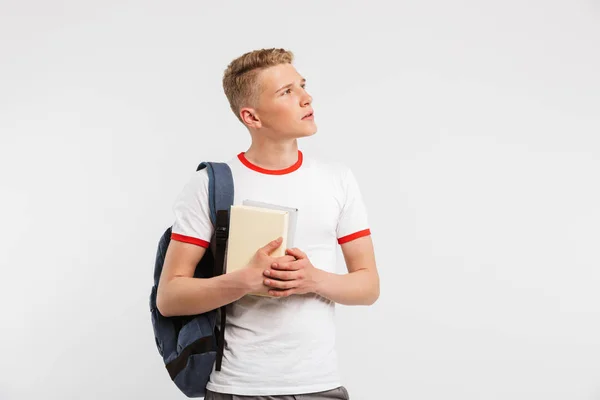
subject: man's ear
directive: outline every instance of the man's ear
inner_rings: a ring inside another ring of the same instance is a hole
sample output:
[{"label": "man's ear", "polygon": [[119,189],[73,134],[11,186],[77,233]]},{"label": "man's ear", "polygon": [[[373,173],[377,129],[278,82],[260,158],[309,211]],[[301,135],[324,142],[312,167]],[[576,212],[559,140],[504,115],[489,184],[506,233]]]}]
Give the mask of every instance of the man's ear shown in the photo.
[{"label": "man's ear", "polygon": [[256,115],[256,110],[252,108],[247,107],[240,109],[240,114],[241,118],[245,125],[249,126],[247,127],[259,128],[261,127],[261,123],[257,116]]}]

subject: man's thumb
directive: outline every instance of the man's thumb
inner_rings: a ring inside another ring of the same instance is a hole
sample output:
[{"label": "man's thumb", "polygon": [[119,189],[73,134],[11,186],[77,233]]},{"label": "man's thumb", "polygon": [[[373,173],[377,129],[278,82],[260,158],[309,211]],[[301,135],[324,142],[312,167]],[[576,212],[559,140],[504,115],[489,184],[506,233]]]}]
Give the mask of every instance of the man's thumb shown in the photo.
[{"label": "man's thumb", "polygon": [[278,238],[270,242],[266,245],[263,248],[263,249],[266,253],[270,255],[271,252],[281,245],[283,238],[281,237]]}]

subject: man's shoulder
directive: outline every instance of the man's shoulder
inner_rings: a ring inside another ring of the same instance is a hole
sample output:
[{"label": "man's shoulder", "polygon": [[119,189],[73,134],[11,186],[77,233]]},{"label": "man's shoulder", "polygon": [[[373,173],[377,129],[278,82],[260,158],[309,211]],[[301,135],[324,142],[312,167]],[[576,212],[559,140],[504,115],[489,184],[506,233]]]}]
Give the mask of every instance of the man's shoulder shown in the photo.
[{"label": "man's shoulder", "polygon": [[[198,170],[197,169],[191,173],[191,180],[207,183],[209,179],[208,176],[208,170],[206,166]],[[236,158],[229,158],[231,159],[219,160],[212,160],[202,161],[202,163],[207,164],[225,164],[231,168],[234,163]],[[201,167],[199,163],[197,167]]]},{"label": "man's shoulder", "polygon": [[186,180],[182,189],[182,193],[192,194],[196,194],[207,191],[209,179],[207,170],[204,168],[199,170],[195,170],[188,173]]},{"label": "man's shoulder", "polygon": [[317,157],[310,155],[304,158],[306,167],[312,169],[316,170],[320,173],[326,173],[338,178],[344,178],[349,171],[349,166],[344,162],[340,160],[331,158]]}]

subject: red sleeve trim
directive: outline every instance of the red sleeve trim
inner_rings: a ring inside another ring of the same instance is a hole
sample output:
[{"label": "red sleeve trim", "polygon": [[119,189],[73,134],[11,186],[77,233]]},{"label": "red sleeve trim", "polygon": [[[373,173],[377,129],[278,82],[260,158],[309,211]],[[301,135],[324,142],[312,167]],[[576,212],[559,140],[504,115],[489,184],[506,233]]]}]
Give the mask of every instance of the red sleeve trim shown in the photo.
[{"label": "red sleeve trim", "polygon": [[338,239],[338,244],[343,244],[361,237],[367,236],[371,234],[370,229],[366,229],[354,233],[349,235],[344,236]]},{"label": "red sleeve trim", "polygon": [[187,243],[193,244],[206,248],[208,248],[210,244],[209,242],[193,237],[183,235],[174,233],[171,234],[171,239]]}]

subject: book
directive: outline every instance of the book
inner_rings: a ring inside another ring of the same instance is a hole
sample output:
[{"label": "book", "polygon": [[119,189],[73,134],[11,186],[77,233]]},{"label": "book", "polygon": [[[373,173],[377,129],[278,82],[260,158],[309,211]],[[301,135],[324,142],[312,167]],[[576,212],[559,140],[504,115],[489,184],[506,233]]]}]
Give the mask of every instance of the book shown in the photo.
[{"label": "book", "polygon": [[[258,249],[279,237],[283,238],[282,242],[279,247],[272,252],[270,256],[277,257],[284,256],[288,243],[289,211],[241,204],[231,206],[230,212],[229,233],[225,262],[225,273],[230,273],[246,267]],[[252,295],[270,296],[266,294],[250,293]]]},{"label": "book", "polygon": [[287,211],[289,213],[288,232],[287,243],[287,247],[290,248],[294,247],[296,227],[297,222],[298,208],[290,207],[283,206],[269,203],[261,202],[247,199],[242,202],[243,205],[247,205],[257,207],[267,208],[277,210]]}]

